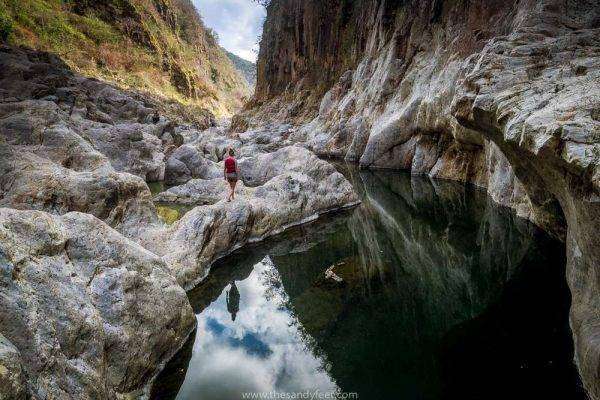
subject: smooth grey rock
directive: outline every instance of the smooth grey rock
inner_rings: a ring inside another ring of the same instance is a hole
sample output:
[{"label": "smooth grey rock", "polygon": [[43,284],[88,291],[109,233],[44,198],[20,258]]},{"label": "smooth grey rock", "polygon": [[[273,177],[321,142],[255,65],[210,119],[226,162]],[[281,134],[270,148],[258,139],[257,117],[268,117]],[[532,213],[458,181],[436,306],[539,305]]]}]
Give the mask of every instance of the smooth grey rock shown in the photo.
[{"label": "smooth grey rock", "polygon": [[[73,75],[51,56],[27,50],[0,48],[0,208],[0,225],[0,330],[20,353],[28,395],[34,398],[120,399],[136,397],[164,360],[180,345],[194,322],[186,297],[173,277],[188,288],[205,277],[213,261],[250,241],[257,241],[331,210],[354,205],[358,200],[349,182],[330,165],[301,146],[287,147],[294,132],[289,125],[276,124],[234,137],[222,126],[200,131],[190,126],[169,126],[155,121],[156,110],[138,97],[100,82]],[[198,206],[171,227],[159,221],[146,181],[161,180],[166,174],[169,181],[189,182],[157,196],[156,200]],[[225,202],[227,186],[222,177],[222,160],[228,146],[234,148],[254,187],[239,183],[234,203]],[[56,95],[55,101],[36,100],[41,90]],[[49,83],[48,73],[57,73],[61,78]]]},{"label": "smooth grey rock", "polygon": [[[532,220],[566,238],[567,256],[567,276],[572,293],[571,324],[575,340],[575,358],[585,385],[591,398],[600,398],[600,318],[597,311],[600,307],[600,294],[597,284],[600,280],[600,243],[597,233],[600,228],[600,182],[597,177],[600,166],[600,121],[594,120],[590,111],[600,107],[600,30],[587,28],[583,20],[571,21],[580,28],[576,33],[559,25],[551,28],[552,35],[539,36],[539,20],[526,13],[518,29],[502,41],[490,41],[477,59],[470,60],[464,84],[454,100],[453,113],[461,123],[480,132],[497,147],[510,165],[515,176],[522,184],[517,200],[525,194],[531,205]],[[536,16],[544,20],[556,16],[551,8]],[[496,179],[495,183],[515,191],[501,179]],[[579,69],[577,65],[588,65],[585,69]]]},{"label": "smooth grey rock", "polygon": [[[354,205],[358,200],[351,186],[338,172],[319,182],[314,180],[303,174],[291,173],[278,176],[263,186],[253,190],[251,197],[240,196],[230,204],[224,201],[210,206],[198,207],[188,213],[173,227],[172,231],[162,235],[167,242],[163,250],[159,249],[155,250],[158,254],[164,254],[163,258],[172,270],[178,281],[184,287],[189,288],[206,277],[212,262],[216,259],[249,242],[258,241],[278,233],[293,225],[309,221],[328,211]],[[332,191],[330,187],[337,187],[337,191]]]},{"label": "smooth grey rock", "polygon": [[[276,176],[289,172],[301,172],[310,174],[313,178],[321,174],[325,175],[334,173],[336,169],[327,163],[319,162],[318,158],[310,151],[300,146],[288,146],[271,153],[267,153],[259,154],[254,157],[244,158],[238,162],[241,176],[246,186],[258,186],[263,185]],[[314,166],[306,165],[313,163],[325,169],[319,172]]]},{"label": "smooth grey rock", "polygon": [[165,182],[168,184],[182,184],[192,179],[211,179],[222,175],[222,170],[216,163],[206,158],[194,147],[190,145],[183,145],[178,148],[172,153],[167,162],[165,173]]},{"label": "smooth grey rock", "polygon": [[180,185],[192,179],[192,174],[188,167],[181,161],[176,158],[172,157],[167,160],[165,172],[165,183],[173,185]]},{"label": "smooth grey rock", "polygon": [[[255,175],[256,187],[239,186],[236,192],[236,199],[232,202],[226,202],[226,185],[220,178],[209,181],[195,180],[157,195],[156,200],[181,203],[186,205],[208,203],[212,204],[197,207],[190,211],[178,222],[166,229],[154,229],[139,240],[145,247],[162,256],[182,287],[189,288],[205,278],[213,261],[249,242],[258,241],[283,231],[291,226],[311,220],[326,212],[355,205],[359,200],[350,183],[331,165],[304,148],[295,146],[282,149],[272,154],[262,154],[248,162],[248,175]],[[240,165],[241,173],[245,174],[244,166]]]},{"label": "smooth grey rock", "polygon": [[138,232],[141,222],[150,223],[157,221],[156,211],[148,187],[142,179],[133,175],[106,171],[102,169],[95,171],[74,171],[37,156],[0,143],[0,207],[41,210],[57,214],[63,214],[73,211],[89,213],[103,220],[123,232]]},{"label": "smooth grey rock", "polygon": [[[229,189],[229,185],[222,177],[211,179],[193,179],[182,185],[176,186],[158,194],[153,198],[155,202],[162,203],[170,203],[191,206],[207,205],[216,203],[228,197]],[[236,196],[248,196],[251,192],[244,185],[243,181],[238,181],[236,188]]]},{"label": "smooth grey rock", "polygon": [[[486,188],[493,199],[512,208],[566,243],[568,256],[567,274],[573,297],[571,321],[579,370],[590,398],[600,400],[600,238],[600,95],[600,2],[585,0],[547,0],[516,2],[486,1],[464,3],[424,0],[417,3],[384,1],[327,3],[316,0],[288,0],[268,9],[261,49],[254,108],[242,113],[251,128],[275,121],[292,121],[300,126],[291,138],[320,154],[358,160],[363,167],[405,169],[417,174],[472,183]],[[320,30],[325,26],[337,33],[324,40]],[[348,64],[354,67],[351,80],[345,73]],[[362,126],[350,123],[363,117]]]}]

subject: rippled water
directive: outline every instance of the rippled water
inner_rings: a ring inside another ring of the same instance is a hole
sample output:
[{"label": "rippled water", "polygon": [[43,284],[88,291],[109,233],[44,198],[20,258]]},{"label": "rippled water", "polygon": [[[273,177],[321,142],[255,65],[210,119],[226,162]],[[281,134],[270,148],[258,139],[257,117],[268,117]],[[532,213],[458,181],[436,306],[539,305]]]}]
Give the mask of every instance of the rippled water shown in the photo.
[{"label": "rippled water", "polygon": [[327,392],[356,392],[361,399],[584,399],[572,358],[573,352],[568,323],[569,294],[564,275],[565,257],[563,246],[489,200],[483,192],[448,182],[432,181],[403,174],[346,171],[364,201],[358,208],[293,230],[268,242],[244,249],[217,263],[206,281],[189,294],[198,322],[197,332],[157,379],[152,392],[153,399],[206,400],[239,400],[244,392],[302,394],[305,390]]}]

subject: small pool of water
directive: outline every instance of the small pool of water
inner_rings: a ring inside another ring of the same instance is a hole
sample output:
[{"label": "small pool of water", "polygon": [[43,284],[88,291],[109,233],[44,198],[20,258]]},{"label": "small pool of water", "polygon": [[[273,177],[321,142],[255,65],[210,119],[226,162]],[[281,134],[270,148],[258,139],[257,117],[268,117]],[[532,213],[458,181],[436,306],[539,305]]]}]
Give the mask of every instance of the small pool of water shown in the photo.
[{"label": "small pool of water", "polygon": [[188,294],[197,315],[198,331],[158,377],[150,395],[153,399],[204,400],[231,400],[244,398],[244,393],[256,393],[278,398],[296,398],[308,392],[356,394],[361,399],[585,399],[573,360],[573,346],[568,324],[569,294],[565,279],[565,248],[508,210],[494,205],[484,192],[453,183],[433,181],[404,174],[349,171],[348,175],[364,201],[355,209],[292,230],[267,242],[242,249],[215,264],[208,279]]},{"label": "small pool of water", "polygon": [[172,225],[179,220],[189,211],[195,207],[191,206],[174,204],[155,203],[157,214],[160,219],[168,225]]},{"label": "small pool of water", "polygon": [[[168,225],[172,225],[179,220],[189,211],[195,206],[166,203],[155,202],[156,211],[159,218]],[[152,197],[167,190],[172,187],[161,181],[147,183],[152,195]]]}]

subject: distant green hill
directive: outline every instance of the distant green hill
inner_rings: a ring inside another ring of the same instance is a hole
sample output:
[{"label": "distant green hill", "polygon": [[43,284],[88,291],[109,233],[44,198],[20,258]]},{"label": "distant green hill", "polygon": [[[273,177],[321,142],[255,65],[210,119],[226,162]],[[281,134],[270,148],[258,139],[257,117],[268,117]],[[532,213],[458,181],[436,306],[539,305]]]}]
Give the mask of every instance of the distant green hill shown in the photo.
[{"label": "distant green hill", "polygon": [[224,49],[223,49],[234,65],[242,74],[252,88],[255,86],[257,77],[256,64],[251,62],[236,55]]}]

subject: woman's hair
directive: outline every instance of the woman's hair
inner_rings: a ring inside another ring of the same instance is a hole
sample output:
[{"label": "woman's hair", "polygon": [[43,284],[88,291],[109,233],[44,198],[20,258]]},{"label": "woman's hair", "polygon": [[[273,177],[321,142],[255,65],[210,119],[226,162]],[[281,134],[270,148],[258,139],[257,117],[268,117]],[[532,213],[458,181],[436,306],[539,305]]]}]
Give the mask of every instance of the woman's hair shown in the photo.
[{"label": "woman's hair", "polygon": [[228,150],[228,154],[233,157],[235,154],[235,152],[233,148],[229,148]]}]

